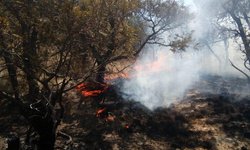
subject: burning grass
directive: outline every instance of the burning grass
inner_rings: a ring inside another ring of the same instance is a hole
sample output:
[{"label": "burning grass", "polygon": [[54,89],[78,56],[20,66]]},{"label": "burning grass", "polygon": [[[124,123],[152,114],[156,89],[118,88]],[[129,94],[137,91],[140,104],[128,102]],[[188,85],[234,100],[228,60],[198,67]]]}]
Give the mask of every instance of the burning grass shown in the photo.
[{"label": "burning grass", "polygon": [[93,97],[98,96],[103,93],[107,90],[108,86],[107,84],[103,84],[94,82],[88,82],[80,84],[75,88],[85,97]]},{"label": "burning grass", "polygon": [[[93,148],[120,149],[174,149],[178,148],[183,149],[244,149],[250,146],[250,140],[249,135],[250,129],[249,106],[250,98],[239,101],[240,99],[236,93],[231,94],[227,92],[217,92],[195,87],[197,88],[189,91],[183,101],[173,104],[167,108],[159,108],[153,111],[149,110],[144,106],[137,102],[129,101],[125,100],[113,93],[107,87],[107,93],[103,99],[105,100],[98,104],[99,109],[95,109],[86,105],[78,113],[77,118],[82,118],[77,127],[85,130],[76,140],[75,143],[85,143],[79,145],[78,149],[85,148]],[[212,86],[219,90],[222,90],[216,84],[220,83],[222,79],[214,80],[207,78],[198,85],[204,84]],[[63,130],[71,135],[75,134],[73,131],[66,126]],[[230,87],[226,87],[231,92]],[[87,115],[86,112],[92,112]]]}]

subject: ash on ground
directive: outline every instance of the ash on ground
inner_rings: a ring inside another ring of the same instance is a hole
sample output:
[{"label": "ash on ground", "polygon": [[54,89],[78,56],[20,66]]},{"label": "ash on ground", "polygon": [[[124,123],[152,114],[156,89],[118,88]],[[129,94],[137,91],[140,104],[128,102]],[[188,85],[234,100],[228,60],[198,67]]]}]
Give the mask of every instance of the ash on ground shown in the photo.
[{"label": "ash on ground", "polygon": [[[63,149],[70,150],[99,149],[112,149],[116,150],[123,149],[140,149],[155,150],[182,149],[191,150],[195,149],[242,150],[247,150],[250,146],[250,98],[248,91],[246,80],[237,78],[224,78],[217,76],[207,76],[195,84],[186,94],[182,101],[173,104],[167,108],[158,108],[152,111],[137,102],[122,99],[113,89],[104,96],[105,101],[100,105],[93,104],[94,99],[90,98],[82,101],[79,108],[79,96],[74,100],[70,99],[75,96],[68,94],[69,98],[65,102],[66,113],[63,121],[58,129],[58,134],[55,149],[59,150]],[[2,101],[0,105],[1,108],[0,145],[1,150],[6,144],[6,139],[12,132],[19,136],[22,144],[24,143],[25,135],[28,128],[24,118],[20,117],[17,112],[9,102]],[[99,108],[105,108],[105,111],[97,117],[96,113]]]}]

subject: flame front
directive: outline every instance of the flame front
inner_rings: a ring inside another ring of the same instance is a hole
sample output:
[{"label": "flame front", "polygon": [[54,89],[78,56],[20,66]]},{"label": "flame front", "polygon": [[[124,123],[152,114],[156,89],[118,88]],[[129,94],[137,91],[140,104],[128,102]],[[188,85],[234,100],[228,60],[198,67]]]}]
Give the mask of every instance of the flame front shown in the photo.
[{"label": "flame front", "polygon": [[82,91],[82,95],[86,97],[90,97],[97,96],[103,92],[102,90],[98,90],[88,91],[83,90],[85,91]]},{"label": "flame front", "polygon": [[123,71],[116,73],[107,74],[105,77],[105,81],[107,81],[107,82],[121,78],[123,79],[127,79],[138,78],[153,75],[151,74],[155,74],[163,72],[170,72],[170,70],[173,70],[169,67],[165,67],[168,65],[165,63],[168,58],[168,56],[164,55],[159,55],[158,57],[150,61],[141,62],[141,61],[135,63],[133,67],[129,69],[125,68],[119,68],[120,70],[124,70]]},{"label": "flame front", "polygon": [[107,90],[108,86],[109,85],[97,83],[81,83],[83,84],[79,84],[76,88],[77,90],[81,92],[81,94],[85,97],[92,97],[97,96],[101,94]]}]

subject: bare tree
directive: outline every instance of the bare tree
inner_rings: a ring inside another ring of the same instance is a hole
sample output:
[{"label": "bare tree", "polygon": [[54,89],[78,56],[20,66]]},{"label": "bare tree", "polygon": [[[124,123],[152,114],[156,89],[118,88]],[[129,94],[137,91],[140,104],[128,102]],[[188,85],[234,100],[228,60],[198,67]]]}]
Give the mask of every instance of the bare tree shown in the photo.
[{"label": "bare tree", "polygon": [[[250,30],[249,22],[250,14],[249,16],[250,10],[250,2],[247,0],[227,0],[223,5],[224,10],[219,13],[221,14],[217,16],[220,18],[218,20],[221,24],[221,28],[224,33],[226,32],[230,34],[229,38],[234,38],[236,42],[237,40],[239,43],[239,48],[241,52],[245,55],[244,65],[246,69],[250,71],[250,38],[249,34]],[[229,24],[222,23],[226,20]],[[244,73],[249,79],[248,73]]]}]

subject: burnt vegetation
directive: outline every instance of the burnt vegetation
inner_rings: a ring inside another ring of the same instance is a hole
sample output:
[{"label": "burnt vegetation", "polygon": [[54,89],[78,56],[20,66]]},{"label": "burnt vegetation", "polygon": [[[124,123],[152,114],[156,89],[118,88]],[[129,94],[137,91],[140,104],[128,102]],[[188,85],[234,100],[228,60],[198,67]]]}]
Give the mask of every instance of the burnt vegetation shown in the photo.
[{"label": "burnt vegetation", "polygon": [[[33,0],[0,0],[0,145],[0,149],[16,150],[21,149],[27,150],[82,149],[240,149],[244,150],[250,147],[250,104],[249,89],[250,53],[250,2],[246,0],[225,0],[224,6],[211,21],[217,30],[205,40],[194,41],[193,32],[188,30],[184,27],[193,17],[186,6],[175,0],[47,0],[40,1]],[[188,53],[187,49],[205,46],[212,52],[222,66],[222,62],[212,48],[218,41],[224,43],[227,61],[232,67],[246,78],[230,77],[224,77],[213,75],[203,75],[200,80],[191,88],[187,90],[182,100],[165,107],[156,108],[153,110],[134,100],[124,98],[121,85],[134,76],[129,76],[128,71],[139,57],[151,46],[165,47],[174,53]],[[236,46],[237,52],[243,54],[243,70],[228,58],[228,43],[233,41]]]}]

